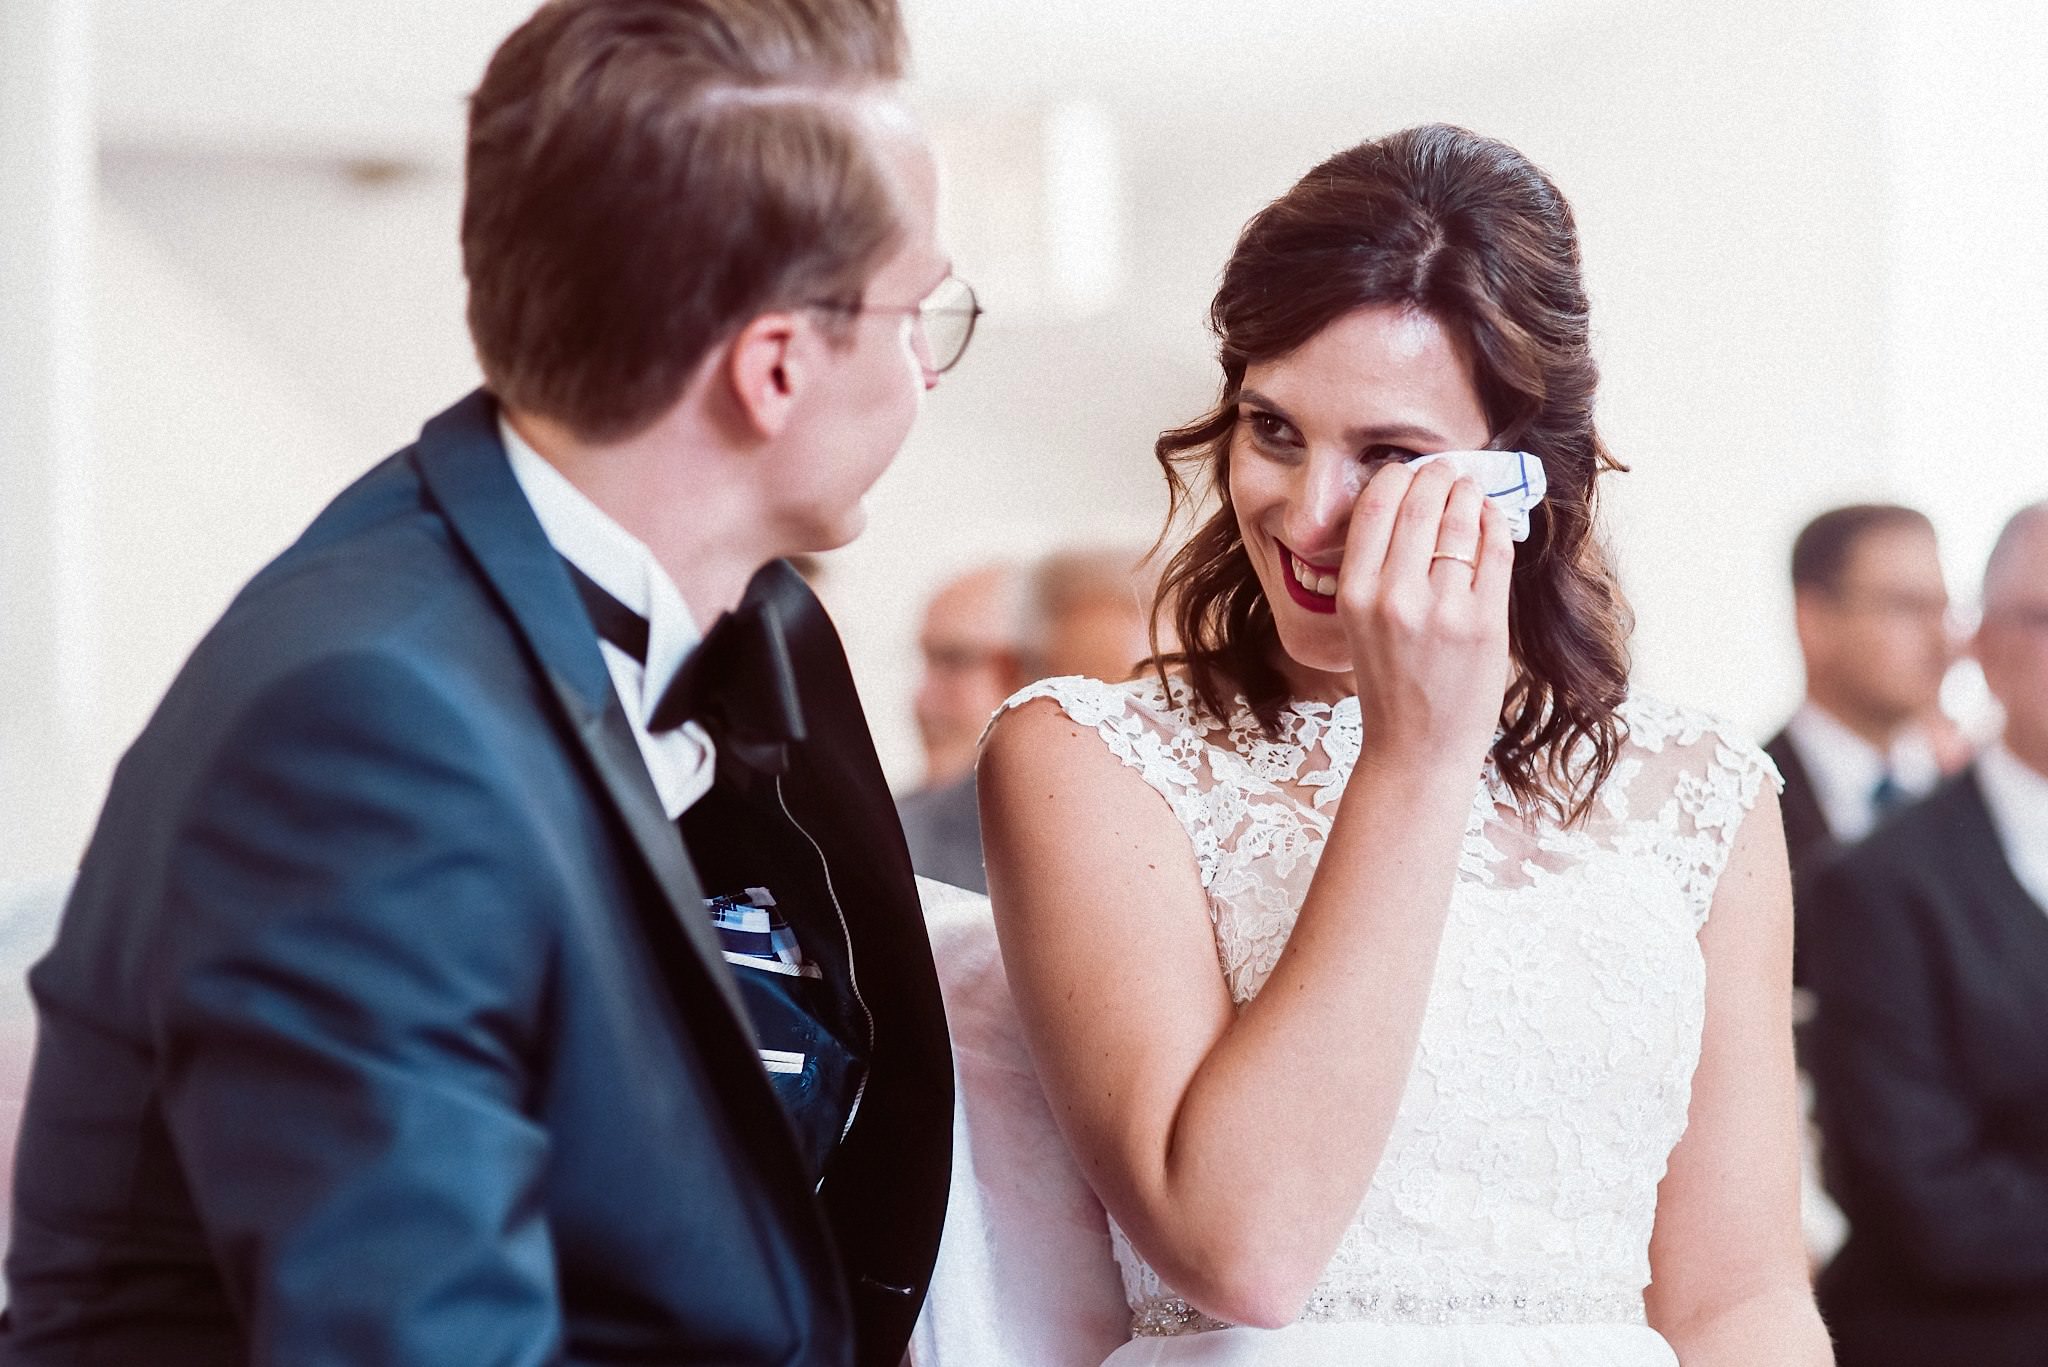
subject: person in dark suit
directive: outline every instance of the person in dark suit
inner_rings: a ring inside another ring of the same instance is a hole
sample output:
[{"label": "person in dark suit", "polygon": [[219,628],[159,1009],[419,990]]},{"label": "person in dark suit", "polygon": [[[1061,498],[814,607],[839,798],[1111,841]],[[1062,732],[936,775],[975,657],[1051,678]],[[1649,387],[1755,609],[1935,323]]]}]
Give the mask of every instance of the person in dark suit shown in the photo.
[{"label": "person in dark suit", "polygon": [[1836,1336],[1841,1367],[2037,1367],[2048,1358],[2048,504],[2037,504],[2012,521],[1992,555],[1976,652],[2008,718],[2002,743],[1820,871],[1812,883],[1810,975],[1817,1002],[1806,1058],[1816,1087],[1828,1186],[1850,1220],[1849,1240],[1818,1281],[1821,1307]]},{"label": "person in dark suit", "polygon": [[842,544],[861,526],[860,498],[898,450],[925,391],[965,347],[976,309],[935,245],[931,156],[893,91],[904,43],[893,0],[553,0],[505,41],[472,101],[463,232],[471,327],[487,382],[343,494],[240,595],[198,648],[120,767],[51,952],[31,974],[41,1027],[19,1148],[1,1364],[687,1364],[897,1365],[922,1298],[944,1212],[951,1111],[950,1054],[907,856],[837,638],[808,589],[775,557]]},{"label": "person in dark suit", "polygon": [[945,584],[927,606],[919,641],[922,671],[916,697],[917,724],[926,749],[927,773],[924,785],[897,800],[916,873],[977,892],[987,892],[974,766],[983,730],[999,707],[1017,690],[1040,678],[1077,675],[1108,680],[1127,679],[1150,653],[1146,612],[1157,578],[1144,572],[1145,553],[1141,548],[1075,547],[1049,552],[1024,572],[999,563],[971,571]]},{"label": "person in dark suit", "polygon": [[[1942,772],[1924,724],[1937,710],[1940,685],[1954,656],[1945,621],[1949,602],[1932,526],[1921,512],[1894,505],[1856,505],[1829,510],[1812,520],[1796,538],[1790,560],[1796,623],[1806,677],[1805,697],[1795,715],[1764,746],[1784,777],[1782,805],[1795,887],[1841,846],[1862,838],[1884,813],[1931,790]],[[1795,977],[1805,983],[1804,949],[1795,951]]]},{"label": "person in dark suit", "polygon": [[927,603],[917,636],[921,668],[913,699],[915,719],[926,763],[922,784],[896,801],[917,874],[978,892],[986,892],[974,774],[980,736],[1003,701],[1038,675],[1026,661],[1029,577],[1017,566],[997,561],[970,569],[944,582]]}]

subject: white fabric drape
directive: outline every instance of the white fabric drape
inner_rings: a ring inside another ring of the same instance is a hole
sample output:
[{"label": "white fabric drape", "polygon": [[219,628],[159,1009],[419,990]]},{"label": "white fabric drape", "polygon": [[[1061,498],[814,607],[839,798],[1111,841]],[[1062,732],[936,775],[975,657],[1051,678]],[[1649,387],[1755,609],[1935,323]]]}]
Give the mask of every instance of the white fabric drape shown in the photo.
[{"label": "white fabric drape", "polygon": [[1107,1219],[1058,1132],[1032,1067],[1003,970],[988,898],[923,878],[918,879],[951,1029],[957,1088],[952,1181],[944,1236],[927,1306],[911,1343],[913,1367],[1095,1367],[1129,1338],[1130,1315],[1109,1241]]}]

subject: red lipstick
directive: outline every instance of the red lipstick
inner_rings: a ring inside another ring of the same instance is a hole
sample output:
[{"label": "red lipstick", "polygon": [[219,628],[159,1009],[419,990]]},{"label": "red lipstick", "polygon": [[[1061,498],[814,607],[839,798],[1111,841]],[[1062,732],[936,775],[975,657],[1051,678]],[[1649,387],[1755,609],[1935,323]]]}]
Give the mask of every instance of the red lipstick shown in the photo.
[{"label": "red lipstick", "polygon": [[1290,594],[1294,601],[1309,611],[1325,614],[1333,614],[1337,611],[1336,596],[1318,594],[1304,586],[1297,577],[1293,567],[1295,558],[1285,545],[1276,539],[1273,543],[1280,558],[1284,578]]}]

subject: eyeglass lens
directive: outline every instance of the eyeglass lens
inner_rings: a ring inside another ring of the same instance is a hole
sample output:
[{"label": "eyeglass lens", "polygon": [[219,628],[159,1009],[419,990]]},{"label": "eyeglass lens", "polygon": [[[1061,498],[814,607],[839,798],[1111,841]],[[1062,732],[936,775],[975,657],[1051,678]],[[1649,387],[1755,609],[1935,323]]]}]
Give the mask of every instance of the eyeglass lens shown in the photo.
[{"label": "eyeglass lens", "polygon": [[920,306],[919,315],[934,371],[943,372],[953,367],[962,357],[972,336],[979,308],[972,288],[958,278],[948,278]]}]

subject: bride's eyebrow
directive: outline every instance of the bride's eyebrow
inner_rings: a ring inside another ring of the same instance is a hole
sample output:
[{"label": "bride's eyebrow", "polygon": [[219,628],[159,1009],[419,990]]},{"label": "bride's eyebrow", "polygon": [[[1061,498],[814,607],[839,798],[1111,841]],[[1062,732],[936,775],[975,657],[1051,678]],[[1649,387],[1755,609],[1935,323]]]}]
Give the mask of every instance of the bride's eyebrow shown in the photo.
[{"label": "bride's eyebrow", "polygon": [[[1392,423],[1350,428],[1343,434],[1347,444],[1357,446],[1390,445],[1434,449],[1446,449],[1454,443],[1430,428],[1410,423]],[[1248,387],[1239,389],[1238,403],[1264,409],[1299,429],[1300,423],[1282,406],[1256,390]]]},{"label": "bride's eyebrow", "polygon": [[1247,405],[1269,411],[1273,415],[1293,424],[1294,420],[1283,407],[1257,391],[1248,387],[1240,389],[1236,402],[1240,405]]}]

